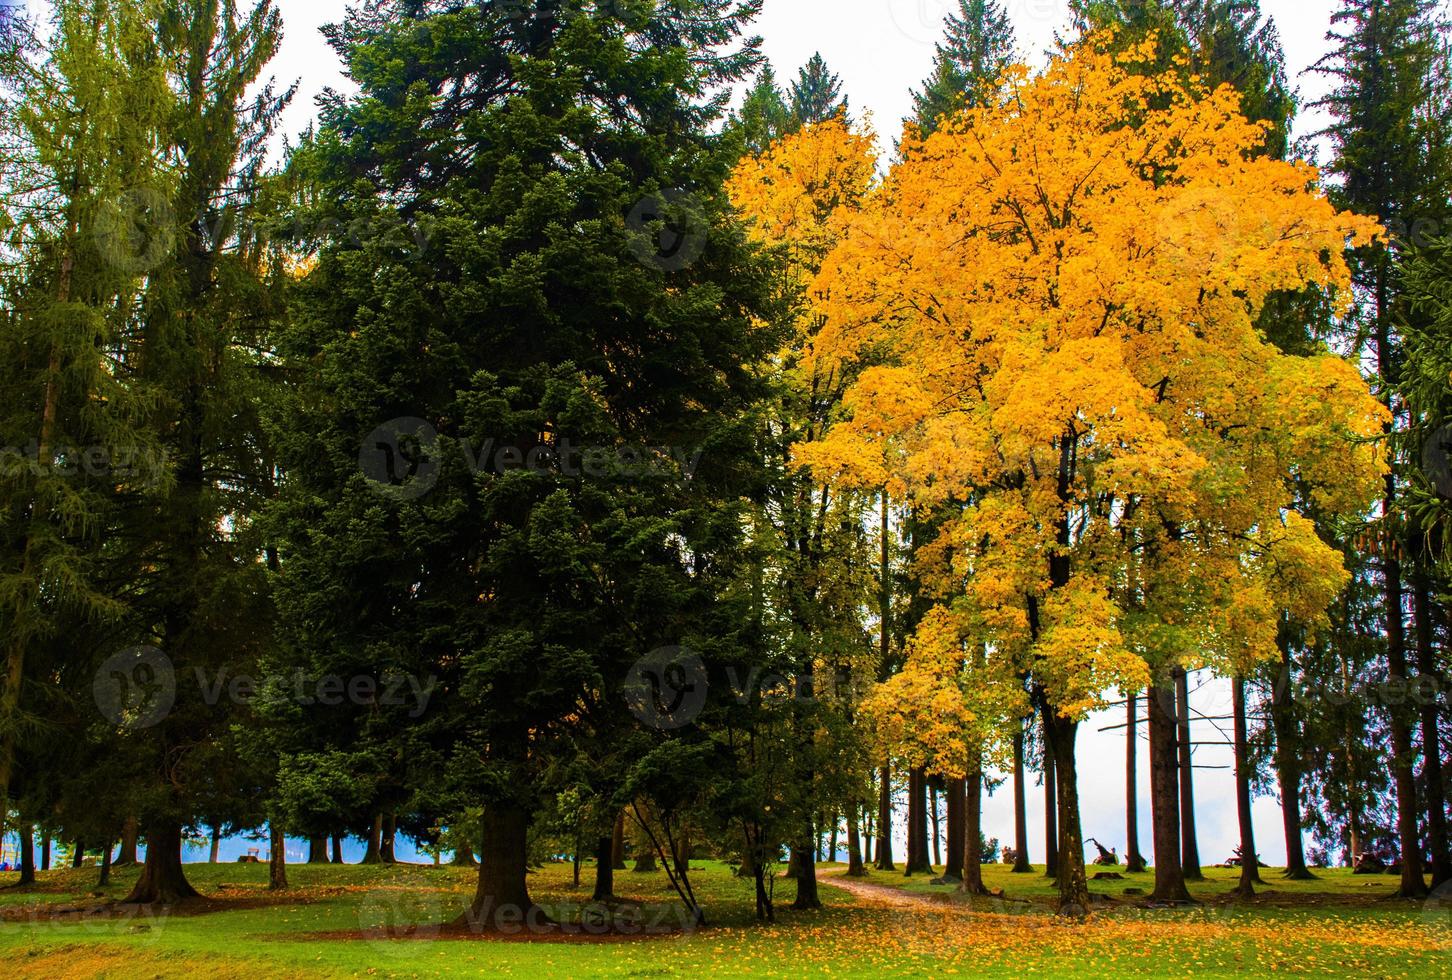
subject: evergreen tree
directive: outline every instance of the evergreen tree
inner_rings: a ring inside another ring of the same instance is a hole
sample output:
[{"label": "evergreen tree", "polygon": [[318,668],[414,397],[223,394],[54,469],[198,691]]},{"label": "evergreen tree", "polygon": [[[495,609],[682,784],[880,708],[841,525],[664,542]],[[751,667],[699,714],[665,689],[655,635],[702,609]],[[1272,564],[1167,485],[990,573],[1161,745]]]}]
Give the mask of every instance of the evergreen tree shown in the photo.
[{"label": "evergreen tree", "polygon": [[829,70],[820,53],[815,53],[799,71],[797,80],[792,83],[790,90],[790,103],[791,111],[799,126],[806,126],[825,121],[848,112],[848,100],[842,93],[842,84],[840,78]]},{"label": "evergreen tree", "polygon": [[925,134],[933,131],[942,117],[966,107],[981,107],[992,99],[992,88],[1015,58],[1016,38],[1009,15],[998,0],[959,0],[959,13],[948,16],[945,40],[937,45],[933,75],[924,82],[922,92],[913,92],[916,126]]},{"label": "evergreen tree", "polygon": [[730,128],[742,142],[741,152],[748,155],[760,154],[782,137],[798,130],[801,124],[793,113],[770,65],[764,64],[738,113],[733,116]]},{"label": "evergreen tree", "polygon": [[[1328,132],[1336,154],[1329,170],[1341,182],[1334,195],[1342,206],[1379,217],[1388,226],[1391,238],[1355,251],[1351,259],[1359,303],[1357,346],[1366,344],[1377,368],[1380,395],[1392,414],[1388,435],[1405,432],[1409,424],[1405,402],[1398,392],[1405,371],[1404,324],[1418,313],[1409,307],[1399,269],[1422,228],[1445,227],[1452,208],[1452,140],[1449,136],[1447,26],[1433,0],[1347,0],[1335,15],[1329,39],[1335,47],[1316,68],[1334,80],[1333,92],[1319,104],[1333,117]],[[1405,683],[1410,675],[1406,608],[1409,591],[1416,601],[1424,569],[1404,514],[1405,457],[1393,452],[1393,470],[1387,477],[1377,548],[1383,587],[1386,672],[1392,683]],[[1402,872],[1400,892],[1405,898],[1425,895],[1411,712],[1403,705],[1389,705],[1389,714]],[[1447,834],[1435,716],[1424,736],[1425,769],[1431,778],[1428,789],[1430,843],[1437,877],[1447,877]]]}]

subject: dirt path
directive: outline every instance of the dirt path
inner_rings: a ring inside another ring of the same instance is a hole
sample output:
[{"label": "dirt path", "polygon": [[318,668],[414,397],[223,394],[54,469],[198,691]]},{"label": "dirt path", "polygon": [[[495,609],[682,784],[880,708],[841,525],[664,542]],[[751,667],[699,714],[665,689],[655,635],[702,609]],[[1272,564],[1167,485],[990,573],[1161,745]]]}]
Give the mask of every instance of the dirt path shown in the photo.
[{"label": "dirt path", "polygon": [[821,876],[823,881],[833,887],[838,888],[879,907],[890,908],[942,908],[950,903],[949,894],[922,894],[854,878],[848,878],[842,870]]}]

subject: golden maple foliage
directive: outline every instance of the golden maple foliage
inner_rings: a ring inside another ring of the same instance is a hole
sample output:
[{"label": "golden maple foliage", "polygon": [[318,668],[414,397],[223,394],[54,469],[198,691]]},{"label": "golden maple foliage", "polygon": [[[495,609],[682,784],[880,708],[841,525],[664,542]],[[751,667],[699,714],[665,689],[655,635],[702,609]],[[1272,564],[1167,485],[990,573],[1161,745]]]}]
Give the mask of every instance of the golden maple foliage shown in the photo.
[{"label": "golden maple foliage", "polygon": [[[815,132],[741,165],[732,192],[767,241],[787,241],[821,262],[810,292],[816,322],[807,359],[819,371],[855,367],[842,418],[822,439],[799,447],[798,461],[824,480],[906,494],[916,506],[953,514],[923,559],[942,604],[912,648],[915,692],[884,691],[890,728],[941,731],[945,700],[927,696],[928,712],[912,705],[927,689],[962,692],[958,723],[1003,712],[1008,703],[984,688],[1027,670],[1061,717],[1080,719],[1116,688],[1141,689],[1154,671],[1172,664],[1235,671],[1275,654],[1276,625],[1283,612],[1313,627],[1347,578],[1341,560],[1298,509],[1309,499],[1321,516],[1365,513],[1385,470],[1378,439],[1386,418],[1352,364],[1328,351],[1301,358],[1278,351],[1255,326],[1268,296],[1313,285],[1349,297],[1344,248],[1378,233],[1373,220],[1338,212],[1318,188],[1313,166],[1260,157],[1264,126],[1244,119],[1235,90],[1206,88],[1176,72],[1148,78],[1125,69],[1144,52],[1116,55],[1093,37],[1037,74],[1011,68],[998,105],[961,113],[924,140],[906,133],[899,161],[879,189],[863,171],[841,181],[868,196],[845,210],[812,179],[845,159],[851,134]],[[999,668],[985,667],[974,651],[986,650]]]}]

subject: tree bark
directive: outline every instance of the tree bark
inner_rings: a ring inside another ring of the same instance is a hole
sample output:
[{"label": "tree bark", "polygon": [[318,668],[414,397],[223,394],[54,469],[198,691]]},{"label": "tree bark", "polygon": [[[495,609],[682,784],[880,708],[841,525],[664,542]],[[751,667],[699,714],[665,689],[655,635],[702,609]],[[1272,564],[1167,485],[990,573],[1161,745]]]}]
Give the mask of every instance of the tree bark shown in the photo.
[{"label": "tree bark", "polygon": [[51,859],[52,837],[51,833],[47,831],[42,837],[40,870],[47,873],[50,869]]},{"label": "tree bark", "polygon": [[983,774],[980,766],[975,768],[966,781],[966,805],[964,835],[964,859],[961,890],[971,895],[985,895],[990,894],[982,879],[982,808]]},{"label": "tree bark", "polygon": [[1126,828],[1127,834],[1126,869],[1129,873],[1143,873],[1147,868],[1147,863],[1139,846],[1138,797],[1138,720],[1137,715],[1138,691],[1130,691],[1127,698],[1126,797]]},{"label": "tree bark", "polygon": [[877,839],[876,868],[881,871],[896,871],[892,849],[892,812],[891,767],[888,763],[881,767],[876,835]]},{"label": "tree bark", "polygon": [[395,846],[397,830],[397,817],[395,813],[390,812],[383,820],[379,841],[379,857],[382,864],[396,864]]},{"label": "tree bark", "polygon": [[523,929],[551,925],[553,921],[529,898],[527,857],[529,816],[521,805],[504,804],[486,807],[483,818],[479,873],[475,896],[463,920],[475,932],[518,932]]},{"label": "tree bark", "polygon": [[34,826],[30,823],[22,823],[18,829],[20,853],[20,871],[19,886],[23,887],[35,884],[36,878],[36,872],[34,846]]},{"label": "tree bark", "polygon": [[104,888],[109,886],[111,882],[111,870],[113,865],[111,856],[114,845],[113,841],[107,840],[102,851],[98,883],[98,887]]},{"label": "tree bark", "polygon": [[123,826],[118,854],[112,867],[122,867],[136,864],[138,860],[139,821],[135,816],[126,818]]},{"label": "tree bark", "polygon": [[610,861],[614,870],[622,870],[626,869],[625,852],[625,829],[626,821],[624,808],[618,814],[612,831]]},{"label": "tree bark", "polygon": [[1049,734],[1049,724],[1046,710],[1042,725],[1043,737],[1043,777],[1045,797],[1045,841],[1046,877],[1054,878],[1058,876],[1059,849],[1058,806],[1056,797],[1057,789],[1057,778],[1055,767],[1054,751]]},{"label": "tree bark", "polygon": [[1272,719],[1276,742],[1275,759],[1282,806],[1283,827],[1287,856],[1285,877],[1291,880],[1311,880],[1315,877],[1306,866],[1301,818],[1301,778],[1300,735],[1294,713],[1294,674],[1290,657],[1290,639],[1286,632],[1288,628],[1283,622],[1278,640],[1282,660],[1280,675],[1274,690],[1271,703]]},{"label": "tree bark", "polygon": [[83,839],[77,838],[74,843],[72,863],[72,868],[77,869],[82,868],[84,861],[85,848]]},{"label": "tree bark", "polygon": [[931,832],[932,866],[943,865],[941,841],[941,818],[936,787],[928,780],[927,787]]},{"label": "tree bark", "polygon": [[[1449,839],[1446,812],[1447,805],[1441,749],[1436,692],[1442,687],[1436,681],[1438,677],[1429,579],[1424,558],[1419,558],[1414,568],[1414,598],[1413,611],[1417,641],[1418,683],[1414,690],[1418,692],[1422,741],[1423,781],[1427,814],[1427,843],[1430,853],[1431,888],[1436,889],[1452,879],[1452,855],[1449,851]],[[1429,685],[1424,687],[1421,682],[1424,677]]]},{"label": "tree bark", "polygon": [[216,864],[219,860],[219,856],[221,832],[220,826],[214,825],[211,827],[210,840],[209,863]]},{"label": "tree bark", "polygon": [[1077,723],[1057,715],[1051,708],[1046,708],[1047,732],[1053,749],[1058,798],[1059,848],[1058,860],[1059,912],[1064,916],[1082,918],[1088,914],[1090,906],[1078,796],[1076,755]]},{"label": "tree bark", "polygon": [[341,834],[334,834],[332,837],[332,863],[340,865],[344,863],[343,854],[343,838]]},{"label": "tree bark", "polygon": [[1200,865],[1195,817],[1193,767],[1193,748],[1188,681],[1188,674],[1183,668],[1175,671],[1176,697],[1176,715],[1178,736],[1179,786],[1181,817],[1181,869],[1186,881],[1201,881],[1205,878]]},{"label": "tree bark", "polygon": [[592,895],[592,901],[605,901],[614,899],[614,865],[613,861],[614,849],[612,835],[603,835],[597,838],[595,854],[596,860],[596,870],[594,887]]},{"label": "tree bark", "polygon": [[1027,795],[1025,763],[1025,736],[1022,719],[1016,723],[1013,742],[1014,762],[1015,849],[1015,861],[1011,872],[1020,874],[1032,872],[1028,848]]},{"label": "tree bark", "polygon": [[269,891],[287,890],[288,886],[286,866],[286,848],[285,831],[277,821],[270,821],[269,826],[270,845],[269,864]]},{"label": "tree bark", "polygon": [[147,824],[146,831],[146,856],[141,875],[129,896],[122,904],[169,905],[200,897],[185,876],[181,856],[183,840],[181,826],[176,821],[161,820]]},{"label": "tree bark", "polygon": [[866,872],[864,866],[862,844],[859,827],[861,814],[859,802],[854,801],[849,804],[847,815],[847,834],[848,868],[846,873],[850,877],[859,877],[864,876]]},{"label": "tree bark", "polygon": [[908,842],[908,855],[905,874],[909,876],[919,873],[932,874],[932,868],[928,851],[927,832],[926,779],[921,768],[912,768],[909,775]]},{"label": "tree bark", "polygon": [[329,864],[327,836],[323,835],[311,835],[309,839],[309,851],[308,864]]},{"label": "tree bark", "polygon": [[384,817],[382,812],[375,814],[370,829],[366,844],[365,853],[360,863],[364,865],[382,864],[382,846]]},{"label": "tree bark", "polygon": [[1236,676],[1233,680],[1234,748],[1238,819],[1240,835],[1241,871],[1236,893],[1246,898],[1255,896],[1254,885],[1261,883],[1258,867],[1259,863],[1254,838],[1251,798],[1251,780],[1245,681],[1243,677]]},{"label": "tree bark", "polygon": [[1147,700],[1149,719],[1155,886],[1150,900],[1160,904],[1187,904],[1192,902],[1180,865],[1178,763],[1177,754],[1178,741],[1174,716],[1175,692],[1171,678],[1158,677],[1149,690]]},{"label": "tree bark", "polygon": [[946,859],[943,872],[939,880],[943,882],[961,883],[966,862],[965,850],[967,819],[965,811],[966,799],[966,781],[960,777],[946,780],[946,828],[947,836]]}]

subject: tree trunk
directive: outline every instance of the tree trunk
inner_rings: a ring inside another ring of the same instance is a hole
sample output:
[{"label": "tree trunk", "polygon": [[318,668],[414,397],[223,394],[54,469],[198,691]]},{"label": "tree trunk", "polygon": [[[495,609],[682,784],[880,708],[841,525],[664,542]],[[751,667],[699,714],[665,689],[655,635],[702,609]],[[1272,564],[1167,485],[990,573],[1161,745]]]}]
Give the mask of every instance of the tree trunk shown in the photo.
[{"label": "tree trunk", "polygon": [[475,896],[463,920],[475,932],[519,932],[521,928],[550,925],[553,921],[529,898],[527,857],[529,817],[526,811],[519,805],[495,805],[484,809],[478,883]]},{"label": "tree trunk", "polygon": [[51,833],[47,831],[42,837],[40,870],[47,873],[50,869],[51,859],[52,837]]},{"label": "tree trunk", "polygon": [[102,852],[98,883],[98,887],[104,888],[109,886],[111,882],[111,875],[112,863],[111,854],[115,843],[107,839]]},{"label": "tree trunk", "polygon": [[1058,857],[1059,910],[1061,915],[1078,918],[1086,916],[1091,908],[1084,857],[1084,845],[1080,820],[1076,759],[1075,754],[1078,724],[1055,714],[1051,708],[1046,708],[1048,734],[1053,750],[1059,808],[1058,815],[1060,847]]},{"label": "tree trunk", "polygon": [[343,838],[341,834],[334,834],[332,837],[332,863],[340,865],[344,863],[343,852]]},{"label": "tree trunk", "polygon": [[123,824],[119,850],[113,867],[122,867],[136,864],[138,860],[138,850],[139,822],[136,817],[128,817]]},{"label": "tree trunk", "polygon": [[209,863],[215,864],[219,862],[219,857],[221,833],[220,825],[213,825],[211,829],[210,840]]},{"label": "tree trunk", "polygon": [[941,843],[941,826],[938,799],[938,793],[935,786],[929,781],[927,789],[928,791],[931,832],[932,856],[931,863],[935,866],[943,865]]},{"label": "tree trunk", "polygon": [[928,821],[926,792],[927,780],[921,767],[910,770],[909,791],[909,830],[907,875],[918,873],[932,873],[927,837]]},{"label": "tree trunk", "polygon": [[596,873],[592,901],[614,900],[615,896],[614,891],[613,836],[603,835],[597,838],[595,854],[596,860]]},{"label": "tree trunk", "polygon": [[946,780],[946,820],[947,836],[946,859],[942,875],[938,880],[943,882],[962,883],[966,859],[964,846],[966,840],[965,781],[962,777]]},{"label": "tree trunk", "polygon": [[1172,680],[1161,677],[1149,689],[1147,699],[1149,726],[1155,886],[1150,900],[1162,904],[1186,904],[1192,902],[1180,865],[1181,853],[1179,830],[1180,815],[1178,785],[1177,737],[1174,710],[1176,698]]},{"label": "tree trunk", "polygon": [[797,866],[796,895],[792,908],[799,911],[818,909],[822,907],[819,893],[815,862],[813,858],[813,849],[816,835],[811,816],[806,816],[800,842],[792,847],[791,859]]},{"label": "tree trunk", "polygon": [[626,869],[625,852],[625,832],[626,820],[624,808],[617,815],[612,833],[610,858],[613,870],[622,870]]},{"label": "tree trunk", "polygon": [[379,840],[379,857],[382,864],[396,864],[395,846],[397,830],[397,817],[395,813],[389,813],[384,819]]},{"label": "tree trunk", "polygon": [[84,862],[85,848],[83,839],[77,838],[74,843],[73,851],[72,866],[73,869],[78,869],[82,867]]},{"label": "tree trunk", "polygon": [[982,868],[982,809],[983,775],[981,766],[975,768],[966,781],[966,807],[964,833],[964,849],[963,882],[961,889],[971,895],[985,895],[990,894],[983,881]]},{"label": "tree trunk", "polygon": [[1055,769],[1054,749],[1049,734],[1049,724],[1046,710],[1042,725],[1043,737],[1043,775],[1045,798],[1045,841],[1046,877],[1053,878],[1058,877],[1059,843],[1057,788],[1057,777]]},{"label": "tree trunk", "polygon": [[1023,720],[1019,720],[1015,726],[1013,745],[1014,761],[1015,851],[1015,861],[1011,872],[1020,874],[1032,872],[1028,846],[1027,798]]},{"label": "tree trunk", "polygon": [[183,839],[180,823],[173,821],[156,821],[146,827],[146,856],[141,875],[132,891],[122,904],[169,905],[200,897],[185,876],[181,856]]},{"label": "tree trunk", "polygon": [[1290,641],[1284,623],[1278,641],[1282,659],[1280,675],[1272,696],[1271,709],[1276,742],[1275,760],[1282,806],[1283,827],[1287,854],[1286,878],[1293,880],[1310,880],[1314,877],[1306,865],[1301,820],[1301,777],[1300,736],[1294,713],[1294,676],[1290,656]]},{"label": "tree trunk", "polygon": [[384,817],[382,813],[376,813],[373,818],[366,844],[365,853],[360,863],[364,865],[382,864],[382,853],[381,853],[383,834]]},{"label": "tree trunk", "polygon": [[33,885],[36,880],[36,872],[34,846],[34,826],[30,823],[22,823],[18,829],[18,842],[20,849],[20,876],[18,884],[22,887]]},{"label": "tree trunk", "polygon": [[827,854],[829,863],[835,863],[838,850],[838,838],[840,819],[840,815],[834,812],[831,817],[831,827]]},{"label": "tree trunk", "polygon": [[876,832],[877,841],[876,868],[881,871],[895,871],[892,848],[892,813],[891,766],[886,763],[880,770],[878,813]]},{"label": "tree trunk", "polygon": [[329,864],[327,836],[323,835],[310,835],[309,840],[309,851],[308,864]]},{"label": "tree trunk", "polygon": [[1233,680],[1234,747],[1238,818],[1240,835],[1241,871],[1236,893],[1246,898],[1254,897],[1254,885],[1261,882],[1258,869],[1259,863],[1254,838],[1252,815],[1250,757],[1249,750],[1245,680],[1237,675]]},{"label": "tree trunk", "polygon": [[861,817],[860,806],[855,800],[849,805],[847,813],[847,834],[848,868],[846,873],[850,877],[861,877],[865,875],[862,845],[859,827]]},{"label": "tree trunk", "polygon": [[1130,691],[1127,698],[1126,801],[1126,830],[1127,836],[1126,869],[1128,873],[1143,873],[1147,868],[1147,863],[1140,849],[1139,842],[1138,807],[1138,746],[1137,742],[1138,724],[1137,712],[1138,702],[1138,691]]},{"label": "tree trunk", "polygon": [[[1452,855],[1449,850],[1445,787],[1442,761],[1436,692],[1439,690],[1430,589],[1425,563],[1424,558],[1415,565],[1413,610],[1417,640],[1418,684],[1422,741],[1423,775],[1427,814],[1427,843],[1430,853],[1431,888],[1436,889],[1452,879]],[[1424,677],[1428,683],[1424,690],[1421,681]]]},{"label": "tree trunk", "polygon": [[287,890],[288,886],[286,866],[286,843],[284,829],[277,821],[269,821],[270,846],[269,865],[269,891]]},{"label": "tree trunk", "polygon": [[1179,668],[1175,673],[1176,693],[1176,715],[1178,736],[1179,786],[1181,817],[1181,870],[1186,881],[1204,881],[1198,851],[1193,786],[1193,747],[1188,682],[1188,673]]}]

